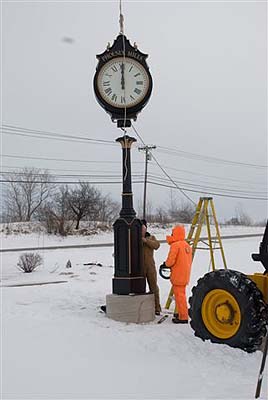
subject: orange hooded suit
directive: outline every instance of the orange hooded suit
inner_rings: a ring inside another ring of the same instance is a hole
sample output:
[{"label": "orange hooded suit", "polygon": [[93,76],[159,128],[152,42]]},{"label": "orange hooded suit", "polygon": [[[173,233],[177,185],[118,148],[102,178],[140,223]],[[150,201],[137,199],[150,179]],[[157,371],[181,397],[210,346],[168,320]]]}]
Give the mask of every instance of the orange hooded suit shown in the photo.
[{"label": "orange hooded suit", "polygon": [[171,268],[171,272],[170,279],[173,286],[173,291],[175,296],[176,304],[180,320],[188,320],[188,310],[185,291],[187,283],[189,283],[191,270],[192,260],[192,250],[189,244],[185,240],[185,230],[183,226],[179,225],[173,228],[171,236],[167,236],[166,240],[170,246],[168,257],[165,263],[167,267]]}]

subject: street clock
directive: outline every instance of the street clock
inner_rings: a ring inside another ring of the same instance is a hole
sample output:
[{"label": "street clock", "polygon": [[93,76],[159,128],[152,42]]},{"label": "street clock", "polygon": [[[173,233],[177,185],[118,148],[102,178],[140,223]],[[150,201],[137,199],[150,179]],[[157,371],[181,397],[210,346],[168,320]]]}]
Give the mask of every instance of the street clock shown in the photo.
[{"label": "street clock", "polygon": [[96,56],[99,62],[96,68],[96,72],[94,78],[94,89],[96,97],[99,103],[110,116],[114,122],[117,121],[118,127],[129,127],[131,124],[131,119],[136,120],[138,114],[148,102],[152,92],[152,78],[146,60],[148,56],[137,49],[137,46],[132,46],[126,36],[120,33],[110,48],[109,44],[107,48],[103,53]]}]

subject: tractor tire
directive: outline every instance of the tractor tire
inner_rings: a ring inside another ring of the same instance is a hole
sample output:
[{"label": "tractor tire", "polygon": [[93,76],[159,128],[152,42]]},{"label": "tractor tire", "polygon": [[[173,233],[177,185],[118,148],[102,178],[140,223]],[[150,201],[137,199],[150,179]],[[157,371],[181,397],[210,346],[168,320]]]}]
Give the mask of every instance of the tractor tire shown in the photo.
[{"label": "tractor tire", "polygon": [[190,307],[189,314],[191,319],[190,324],[196,335],[204,340],[211,340],[212,342],[226,344],[232,347],[239,348],[250,353],[255,351],[259,348],[266,333],[267,315],[267,306],[263,299],[263,295],[257,287],[255,283],[242,273],[234,270],[223,269],[208,273],[203,277],[198,280],[197,285],[192,290],[192,295],[189,300]]}]

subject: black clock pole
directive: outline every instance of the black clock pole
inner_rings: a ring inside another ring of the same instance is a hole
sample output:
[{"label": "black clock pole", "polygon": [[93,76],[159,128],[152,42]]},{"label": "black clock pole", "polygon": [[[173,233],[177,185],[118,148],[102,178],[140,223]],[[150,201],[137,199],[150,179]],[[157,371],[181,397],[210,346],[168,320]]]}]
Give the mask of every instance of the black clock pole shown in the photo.
[{"label": "black clock pole", "polygon": [[141,236],[142,225],[140,220],[136,218],[136,213],[133,207],[133,200],[131,176],[131,144],[137,140],[127,135],[115,139],[120,143],[122,147],[123,193],[122,191],[122,206],[119,217],[114,224],[114,245],[115,271],[113,281],[113,293],[120,295],[127,295],[131,293],[138,294],[144,294],[146,289],[146,282],[143,273],[143,252]]}]

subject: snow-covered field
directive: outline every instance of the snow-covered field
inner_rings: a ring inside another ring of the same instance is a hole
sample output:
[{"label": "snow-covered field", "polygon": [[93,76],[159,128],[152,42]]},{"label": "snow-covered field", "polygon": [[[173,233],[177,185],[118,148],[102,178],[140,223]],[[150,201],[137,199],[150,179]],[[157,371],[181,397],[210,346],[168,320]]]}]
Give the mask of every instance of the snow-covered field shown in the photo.
[{"label": "snow-covered field", "polygon": [[[25,226],[24,231],[30,232],[22,235],[18,233],[21,229],[17,228],[17,224],[9,224],[10,230],[14,233],[6,235],[1,231],[5,230],[6,224],[0,224],[0,232],[1,248],[12,248],[35,247],[40,247],[57,245],[61,246],[66,245],[87,244],[102,243],[109,243],[113,242],[113,233],[110,231],[102,232],[99,228],[92,230],[98,234],[95,234],[82,236],[72,235],[64,237],[45,234],[44,230],[38,230],[34,231],[29,223],[21,223]],[[264,227],[229,226],[223,225],[221,228],[221,234],[223,235],[242,234],[263,234]],[[166,235],[171,233],[171,229],[164,229],[159,226],[152,225],[151,228],[159,240],[165,239]],[[202,237],[207,235],[206,229],[203,227]],[[212,234],[216,233],[214,228],[212,225]],[[190,226],[185,225],[186,229]]]},{"label": "snow-covered field", "polygon": [[[2,287],[2,399],[9,399],[216,399],[253,399],[262,353],[249,354],[237,349],[202,341],[194,336],[190,327],[171,324],[171,317],[160,326],[154,322],[142,325],[120,323],[109,319],[99,311],[99,306],[105,303],[105,295],[111,292],[113,269],[112,247],[99,248],[41,251],[44,260],[43,265],[31,274],[24,274],[15,268],[20,253],[6,253],[2,255],[1,285],[5,286],[17,283],[42,282],[64,280],[68,282],[41,286]],[[246,238],[223,241],[228,267],[250,273],[263,271],[261,264],[252,262],[250,255],[258,250],[260,238]],[[58,244],[58,238],[37,237],[32,235],[2,237],[2,247],[22,247],[29,244],[36,246],[35,240],[40,240],[39,246],[43,243]],[[188,295],[198,278],[209,270],[209,255],[207,251],[201,251],[196,253]],[[155,254],[156,264],[160,265],[166,258],[168,246],[163,244]],[[165,302],[170,288],[168,282],[159,278],[162,306]],[[112,241],[112,233],[93,237],[94,241]],[[268,399],[267,375],[265,374],[261,399]],[[167,232],[159,231],[152,232],[162,239]],[[82,264],[98,262],[104,266],[86,266]],[[250,227],[245,233],[263,232],[262,228],[253,231]],[[232,228],[230,233],[242,233],[240,228]],[[64,268],[69,258],[73,269]],[[228,233],[223,228],[222,234]]]}]

